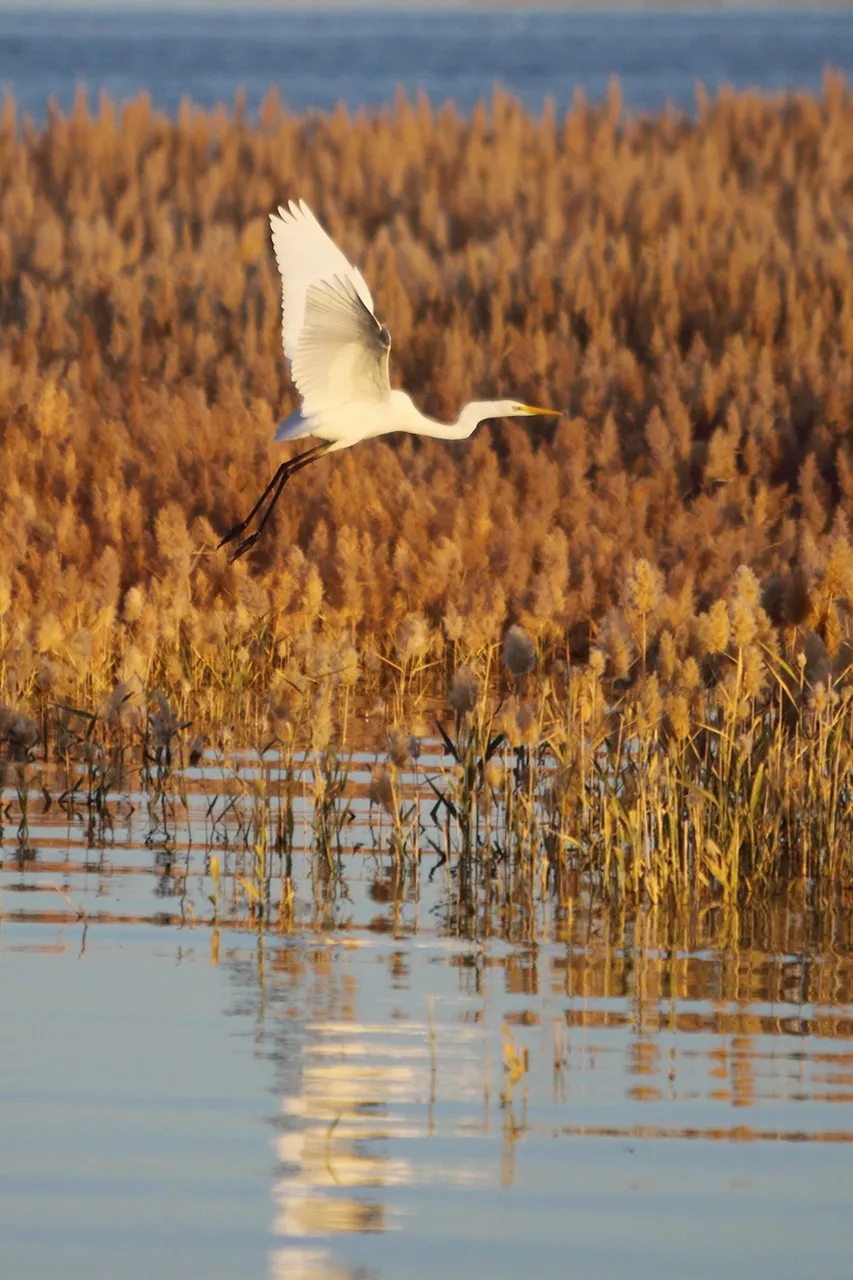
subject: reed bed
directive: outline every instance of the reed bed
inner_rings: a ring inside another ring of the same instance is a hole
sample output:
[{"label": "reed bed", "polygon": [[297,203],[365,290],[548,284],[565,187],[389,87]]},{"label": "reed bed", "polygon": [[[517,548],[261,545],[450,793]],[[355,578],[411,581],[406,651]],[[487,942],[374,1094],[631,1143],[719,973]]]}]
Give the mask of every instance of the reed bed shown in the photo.
[{"label": "reed bed", "polygon": [[[393,858],[419,860],[430,839],[465,877],[570,896],[579,876],[607,898],[738,899],[798,882],[819,893],[850,879],[853,413],[853,97],[830,75],[820,96],[699,95],[696,117],[624,118],[616,86],[604,105],[533,117],[501,93],[470,116],[402,99],[380,114],[290,116],[271,94],[254,122],[240,108],[160,116],[146,99],[51,114],[40,131],[6,105],[0,124],[0,450],[4,539],[0,545],[0,736],[13,771],[42,756],[100,771],[125,750],[171,770],[170,754],[234,741],[277,752],[294,785],[297,757],[310,774],[318,843],[334,857],[344,842],[351,745],[379,744],[371,787]],[[365,273],[394,340],[393,373],[430,413],[451,417],[465,398],[508,394],[568,409],[553,430],[500,423],[459,447],[405,438],[370,442],[310,467],[288,490],[271,533],[235,565],[215,545],[276,467],[273,424],[294,405],[279,342],[279,291],[266,214],[292,196],[303,196]],[[444,761],[429,777],[411,771],[420,743],[432,737]]]}]

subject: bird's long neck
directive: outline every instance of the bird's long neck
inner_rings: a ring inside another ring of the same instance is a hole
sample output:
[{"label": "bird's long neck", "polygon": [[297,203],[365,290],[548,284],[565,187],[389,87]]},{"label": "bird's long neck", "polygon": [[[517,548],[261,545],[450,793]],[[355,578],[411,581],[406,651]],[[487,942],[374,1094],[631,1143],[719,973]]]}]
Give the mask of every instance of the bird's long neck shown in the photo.
[{"label": "bird's long neck", "polygon": [[487,401],[474,401],[463,406],[456,421],[452,423],[443,423],[424,415],[409,401],[411,408],[411,424],[404,429],[416,434],[446,440],[459,440],[468,438],[482,421],[502,415],[497,402]]}]

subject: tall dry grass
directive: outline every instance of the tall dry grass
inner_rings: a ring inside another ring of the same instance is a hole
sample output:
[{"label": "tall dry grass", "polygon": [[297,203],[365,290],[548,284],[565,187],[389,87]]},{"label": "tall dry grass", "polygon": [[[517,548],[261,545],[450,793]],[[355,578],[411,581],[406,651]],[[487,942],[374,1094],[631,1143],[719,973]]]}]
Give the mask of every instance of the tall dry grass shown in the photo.
[{"label": "tall dry grass", "polygon": [[[853,450],[853,99],[839,80],[827,78],[822,95],[769,99],[750,93],[700,100],[697,118],[623,119],[616,90],[605,106],[534,119],[504,95],[466,117],[403,100],[378,115],[292,117],[270,96],[253,124],[238,110],[161,117],[143,96],[119,110],[107,99],[35,128],[7,104],[0,123],[0,461],[4,537],[0,543],[0,653],[6,737],[33,737],[20,713],[71,702],[120,721],[128,701],[160,688],[181,720],[288,716],[292,698],[311,699],[299,723],[323,724],[365,690],[392,689],[392,716],[468,662],[479,670],[512,623],[527,628],[550,682],[539,701],[565,690],[551,721],[565,724],[564,765],[580,740],[566,712],[592,650],[602,715],[627,697],[635,713],[734,778],[735,757],[707,747],[718,716],[740,722],[772,705],[774,733],[802,732],[806,715],[834,724],[832,740],[847,743],[846,679],[853,586]],[[404,438],[368,443],[311,467],[289,487],[273,528],[248,559],[231,565],[215,545],[276,466],[273,424],[295,404],[279,344],[279,291],[266,214],[290,196],[303,196],[365,273],[394,340],[393,374],[430,413],[449,416],[470,396],[513,394],[570,410],[554,431],[503,423],[456,447]],[[843,808],[847,775],[831,784]]]}]

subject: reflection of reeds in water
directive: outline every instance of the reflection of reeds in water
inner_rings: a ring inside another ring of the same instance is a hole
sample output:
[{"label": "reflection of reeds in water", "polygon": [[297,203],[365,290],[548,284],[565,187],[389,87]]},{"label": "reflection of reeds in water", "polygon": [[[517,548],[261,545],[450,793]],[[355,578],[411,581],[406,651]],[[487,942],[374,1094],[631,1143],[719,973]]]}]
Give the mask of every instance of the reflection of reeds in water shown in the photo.
[{"label": "reflection of reeds in water", "polygon": [[[399,1027],[385,1022],[365,1024],[344,1020],[307,1025],[293,1093],[283,1099],[286,1129],[274,1145],[283,1171],[276,1180],[273,1234],[289,1242],[276,1251],[279,1266],[306,1256],[300,1239],[356,1232],[383,1232],[397,1225],[387,1212],[386,1195],[388,1188],[442,1179],[463,1186],[479,1179],[464,1162],[430,1173],[429,1162],[421,1156],[416,1173],[409,1159],[391,1156],[392,1142],[423,1138],[432,1133],[436,1083],[436,1057],[425,1024],[411,1022]],[[477,1096],[480,1062],[471,1050],[478,1033],[453,1027],[453,1050],[443,1055],[442,1068],[452,1075],[453,1098]],[[324,1258],[308,1253],[309,1261],[323,1277]]]},{"label": "reflection of reeds in water", "polygon": [[[282,1275],[289,1257],[332,1268],[339,1234],[394,1230],[396,1212],[421,1214],[431,1186],[481,1189],[527,1181],[545,1145],[576,1137],[757,1143],[850,1143],[853,946],[849,911],[830,926],[841,947],[818,952],[814,917],[782,907],[741,911],[738,938],[722,918],[678,918],[657,907],[632,918],[619,913],[578,912],[564,946],[478,946],[402,937],[388,951],[379,945],[282,949],[269,955],[262,982],[267,1036],[278,1048],[285,1125],[273,1142],[280,1167],[276,1185],[275,1256]],[[434,1036],[422,1010],[424,964],[436,995]],[[360,1021],[360,1008],[370,1009],[371,1022]]]},{"label": "reflection of reeds in water", "polygon": [[357,1280],[358,1274],[352,1268],[334,1263],[330,1258],[327,1250],[320,1248],[289,1246],[290,1247],[271,1250],[268,1274],[270,1280]]}]

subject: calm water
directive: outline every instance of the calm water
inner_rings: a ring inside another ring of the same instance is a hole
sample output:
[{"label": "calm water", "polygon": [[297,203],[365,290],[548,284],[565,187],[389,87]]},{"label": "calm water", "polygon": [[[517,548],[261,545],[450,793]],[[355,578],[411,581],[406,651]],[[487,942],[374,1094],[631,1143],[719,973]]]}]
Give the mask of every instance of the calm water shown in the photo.
[{"label": "calm water", "polygon": [[[251,766],[236,774],[209,762],[184,774],[187,808],[174,779],[160,795],[129,779],[93,818],[84,771],[64,778],[30,772],[29,828],[22,834],[14,773],[4,775],[0,884],[0,1276],[18,1279],[164,1276],[345,1278],[596,1277],[848,1277],[853,1108],[853,909],[839,901],[817,916],[789,905],[671,921],[661,910],[630,920],[533,892],[525,914],[507,913],[499,879],[483,878],[463,911],[457,867],[425,852],[418,873],[394,871],[376,814],[368,808],[366,771],[351,789],[341,865],[297,852],[293,861],[293,928],[257,930],[251,921]],[[211,855],[221,866],[219,926],[213,925]],[[297,806],[296,842],[305,843],[310,805]]]},{"label": "calm water", "polygon": [[697,80],[713,91],[722,84],[766,90],[817,88],[827,65],[853,75],[853,18],[849,10],[809,11],[586,12],[416,11],[259,12],[240,6],[222,12],[134,12],[117,5],[116,12],[0,10],[0,83],[11,89],[22,109],[41,119],[49,95],[68,108],[80,81],[94,98],[102,87],[120,101],[145,88],[160,107],[174,113],[183,95],[207,108],[245,88],[249,109],[254,109],[272,84],[292,109],[329,108],[341,100],[351,108],[390,102],[398,85],[411,94],[423,87],[434,101],[453,99],[466,110],[501,83],[537,111],[548,93],[564,108],[579,87],[594,101],[603,98],[610,76],[619,75],[627,107],[656,111],[668,100],[691,111]]}]

